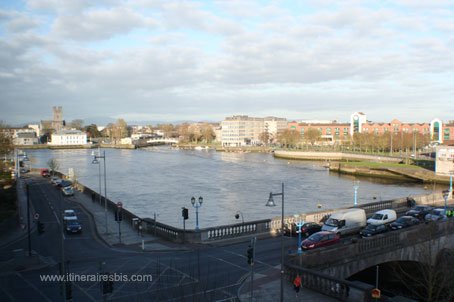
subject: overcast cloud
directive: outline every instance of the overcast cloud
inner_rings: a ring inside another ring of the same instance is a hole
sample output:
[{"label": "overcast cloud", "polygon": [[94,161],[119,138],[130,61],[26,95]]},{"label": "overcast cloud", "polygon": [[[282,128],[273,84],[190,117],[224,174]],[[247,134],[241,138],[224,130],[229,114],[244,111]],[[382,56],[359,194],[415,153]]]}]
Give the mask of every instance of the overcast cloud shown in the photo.
[{"label": "overcast cloud", "polygon": [[364,111],[370,120],[388,122],[395,118],[411,122],[427,122],[436,117],[446,121],[454,119],[454,1],[319,1],[116,1],[16,0],[0,2],[0,121],[13,125],[52,118],[52,106],[63,106],[64,119],[124,118],[128,121],[219,121],[233,114],[260,116],[273,115],[293,120],[314,119],[347,121],[352,112]]}]

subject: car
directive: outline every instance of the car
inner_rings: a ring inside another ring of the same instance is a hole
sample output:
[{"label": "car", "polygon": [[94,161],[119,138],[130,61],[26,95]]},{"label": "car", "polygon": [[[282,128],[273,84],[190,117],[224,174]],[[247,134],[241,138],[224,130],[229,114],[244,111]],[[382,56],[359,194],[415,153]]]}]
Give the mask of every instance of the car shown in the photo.
[{"label": "car", "polygon": [[402,216],[397,219],[397,220],[393,222],[389,225],[391,230],[396,230],[409,227],[420,223],[420,220],[417,218],[413,216]]},{"label": "car", "polygon": [[62,181],[59,177],[53,176],[52,178],[51,176],[50,182],[54,185],[56,186]]},{"label": "car", "polygon": [[72,182],[67,180],[61,180],[57,185],[57,187],[62,187],[60,188],[71,186],[72,184]]},{"label": "car", "polygon": [[74,210],[70,209],[66,210],[65,209],[63,218],[65,221],[70,220],[77,220],[77,216]]},{"label": "car", "polygon": [[360,235],[364,238],[373,236],[379,234],[384,233],[388,231],[388,229],[387,225],[383,224],[378,224],[376,225],[372,224],[368,224],[364,229],[360,231]]},{"label": "car", "polygon": [[423,220],[425,216],[433,210],[433,207],[425,205],[418,205],[406,212],[405,216],[412,216],[417,218],[421,220]]},{"label": "car", "polygon": [[326,231],[320,231],[313,234],[306,239],[302,242],[301,247],[304,250],[314,249],[315,248],[327,246],[340,242],[340,235],[334,232]]},{"label": "car", "polygon": [[80,223],[79,223],[77,219],[75,220],[69,220],[65,221],[65,229],[68,234],[75,233],[79,233],[82,231],[82,227]]},{"label": "car", "polygon": [[451,211],[452,210],[449,206],[446,210],[443,208],[437,208],[433,209],[430,213],[426,214],[424,218],[426,222],[427,221],[431,221],[446,220],[447,218],[447,211]]},{"label": "car", "polygon": [[[307,222],[303,224],[301,228],[301,232],[303,237],[308,237],[314,233],[315,233],[321,230],[321,225],[318,224],[314,222]],[[284,235],[292,237],[293,236],[298,236],[298,227],[296,223],[292,223],[290,229],[287,223],[284,227]]]},{"label": "car", "polygon": [[74,191],[72,187],[70,186],[66,186],[68,187],[63,187],[62,189],[62,193],[66,196],[72,196],[74,195]]},{"label": "car", "polygon": [[371,218],[367,219],[367,224],[379,225],[380,224],[386,225],[396,220],[397,215],[395,210],[389,209],[386,209],[375,212]]},{"label": "car", "polygon": [[45,168],[40,170],[40,175],[43,177],[50,177],[50,173],[48,169]]}]

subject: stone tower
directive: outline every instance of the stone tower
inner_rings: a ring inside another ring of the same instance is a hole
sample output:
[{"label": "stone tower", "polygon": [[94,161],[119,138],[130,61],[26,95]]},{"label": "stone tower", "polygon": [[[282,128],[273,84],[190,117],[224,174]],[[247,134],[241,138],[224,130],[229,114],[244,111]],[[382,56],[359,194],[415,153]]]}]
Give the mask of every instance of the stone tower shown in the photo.
[{"label": "stone tower", "polygon": [[63,126],[63,116],[62,107],[60,106],[54,106],[53,108],[53,112],[52,127],[55,131],[59,131],[62,130]]}]

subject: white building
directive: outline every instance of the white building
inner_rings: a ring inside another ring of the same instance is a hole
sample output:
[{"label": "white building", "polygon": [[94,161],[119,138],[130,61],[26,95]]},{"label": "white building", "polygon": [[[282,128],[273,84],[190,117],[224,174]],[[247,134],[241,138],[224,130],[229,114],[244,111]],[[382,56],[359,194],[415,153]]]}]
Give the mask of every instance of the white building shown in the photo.
[{"label": "white building", "polygon": [[221,142],[223,146],[230,147],[236,147],[258,145],[263,143],[260,138],[262,133],[267,132],[271,137],[275,137],[279,131],[287,128],[287,120],[283,118],[272,117],[260,118],[244,116],[234,116],[225,118],[221,123]]},{"label": "white building", "polygon": [[50,145],[83,145],[87,144],[87,134],[81,131],[77,130],[61,130],[51,135],[51,140]]},{"label": "white building", "polygon": [[454,146],[437,146],[436,151],[435,173],[438,175],[447,175],[454,174]]}]

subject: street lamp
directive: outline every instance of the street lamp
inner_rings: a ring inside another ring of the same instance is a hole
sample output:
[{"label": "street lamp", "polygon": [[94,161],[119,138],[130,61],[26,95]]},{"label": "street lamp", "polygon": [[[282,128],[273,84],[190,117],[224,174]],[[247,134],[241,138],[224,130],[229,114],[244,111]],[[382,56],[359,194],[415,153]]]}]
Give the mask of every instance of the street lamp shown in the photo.
[{"label": "street lamp", "polygon": [[449,196],[452,200],[453,196],[453,180],[454,170],[451,170],[449,171],[450,175],[450,181],[449,192]]},{"label": "street lamp", "polygon": [[193,197],[191,198],[191,202],[192,206],[196,209],[196,226],[195,230],[197,231],[199,230],[198,215],[198,209],[202,206],[203,200],[203,199],[200,195],[197,202],[196,201],[195,197]]},{"label": "street lamp", "polygon": [[297,251],[299,255],[302,254],[302,250],[301,246],[302,242],[302,226],[304,225],[304,221],[301,220],[301,217],[299,217],[299,221],[296,223],[298,236],[298,247]]},{"label": "street lamp", "polygon": [[[101,163],[97,160],[103,158],[104,170],[104,199],[105,219],[105,231],[106,235],[108,232],[108,228],[107,209],[107,200],[106,179],[106,157],[104,149],[103,151],[103,155],[101,155],[101,152],[99,148],[98,149],[97,155],[93,150],[92,155],[93,156],[94,156],[92,163],[93,164],[99,164]],[[101,199],[101,178],[100,165],[99,167],[99,183],[100,191],[99,189],[100,201]]]},{"label": "street lamp", "polygon": [[354,207],[358,206],[357,205],[357,193],[359,186],[359,181],[354,181],[353,187],[354,189]]},{"label": "street lamp", "polygon": [[268,202],[267,200],[266,206],[272,207],[276,206],[276,205],[273,199],[273,196],[281,196],[282,198],[282,203],[281,224],[281,272],[280,297],[280,301],[283,302],[284,298],[283,298],[284,276],[284,267],[283,269],[284,261],[284,230],[284,183],[282,183],[282,189],[281,193],[274,193],[270,192]]}]

